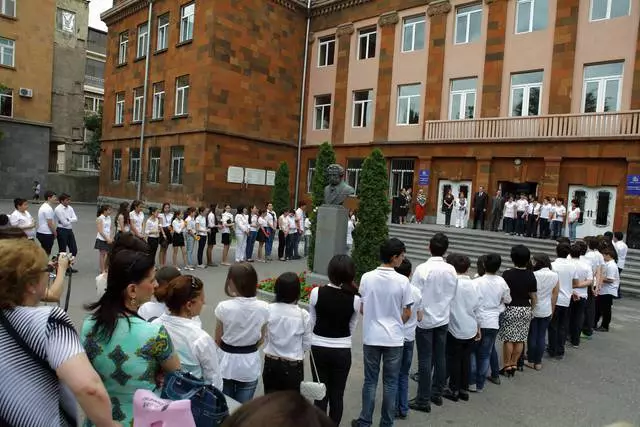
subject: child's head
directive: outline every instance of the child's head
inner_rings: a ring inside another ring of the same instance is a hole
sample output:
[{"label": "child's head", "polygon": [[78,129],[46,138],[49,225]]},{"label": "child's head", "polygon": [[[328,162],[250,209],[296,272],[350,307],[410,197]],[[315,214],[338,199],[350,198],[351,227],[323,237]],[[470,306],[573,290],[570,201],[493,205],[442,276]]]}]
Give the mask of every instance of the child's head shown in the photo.
[{"label": "child's head", "polygon": [[527,264],[530,260],[531,255],[529,250],[526,246],[522,245],[517,245],[512,247],[511,252],[511,259],[514,265],[519,268],[523,268],[527,267]]},{"label": "child's head", "polygon": [[300,294],[300,280],[298,274],[291,272],[287,272],[280,275],[276,280],[274,288],[275,296],[275,302],[281,303],[294,304],[299,300]]},{"label": "child's head", "polygon": [[453,265],[456,270],[457,274],[460,275],[466,274],[470,266],[470,260],[467,256],[460,254],[453,253],[448,255],[446,260],[449,264]]},{"label": "child's head", "polygon": [[151,206],[148,208],[149,216],[154,217],[156,217],[158,213],[158,209],[155,207]]},{"label": "child's head", "polygon": [[180,271],[176,268],[172,266],[164,266],[157,270],[156,275],[156,279],[158,286],[155,293],[156,299],[160,302],[164,302],[163,298],[167,293],[163,291],[170,282],[181,275]]},{"label": "child's head", "polygon": [[602,250],[602,254],[605,261],[608,262],[615,259],[615,249],[611,247],[606,247],[606,248]]},{"label": "child's head", "polygon": [[485,274],[496,274],[499,269],[501,265],[501,256],[495,253],[491,253],[486,255],[484,262]]},{"label": "child's head", "polygon": [[485,265],[486,263],[487,255],[482,255],[477,259],[476,268],[478,276],[482,276],[486,273],[486,269]]},{"label": "child's head", "polygon": [[565,244],[570,245],[571,243],[570,239],[566,237],[560,237],[556,240],[557,244]]},{"label": "child's head", "polygon": [[399,266],[395,267],[395,271],[403,275],[408,278],[412,277],[411,276],[412,268],[412,264],[409,259],[405,257],[402,262]]},{"label": "child's head", "polygon": [[225,294],[234,297],[244,297],[248,298],[255,297],[257,293],[258,279],[257,273],[252,265],[246,262],[235,264],[229,267],[227,278],[225,284]]},{"label": "child's head", "polygon": [[429,244],[429,248],[432,256],[440,257],[444,255],[448,248],[449,242],[448,237],[444,233],[438,232],[431,239]]},{"label": "child's head", "polygon": [[549,256],[543,253],[536,253],[532,255],[533,263],[533,271],[537,271],[541,269],[546,268],[550,269],[552,268],[551,263]]},{"label": "child's head", "polygon": [[565,243],[559,243],[556,247],[556,253],[558,258],[566,258],[570,255],[571,249],[570,245]]}]

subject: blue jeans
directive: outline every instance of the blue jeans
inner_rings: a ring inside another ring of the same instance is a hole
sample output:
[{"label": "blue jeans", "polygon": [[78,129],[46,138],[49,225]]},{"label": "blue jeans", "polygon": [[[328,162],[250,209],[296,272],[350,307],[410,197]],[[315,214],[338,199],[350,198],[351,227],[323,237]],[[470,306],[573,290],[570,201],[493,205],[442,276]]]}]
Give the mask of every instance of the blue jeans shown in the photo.
[{"label": "blue jeans", "polygon": [[527,346],[527,359],[530,363],[541,364],[546,345],[545,340],[548,327],[551,321],[551,316],[543,318],[534,317],[531,321],[528,337]]},{"label": "blue jeans", "polygon": [[258,383],[257,379],[251,382],[243,382],[230,379],[223,379],[223,393],[241,403],[249,402],[253,397]]},{"label": "blue jeans", "polygon": [[256,241],[257,235],[257,231],[250,231],[249,235],[247,237],[246,246],[245,259],[248,260],[253,259],[253,255],[254,245]]},{"label": "blue jeans", "polygon": [[444,388],[446,384],[447,371],[446,370],[446,345],[448,325],[445,325],[431,329],[416,328],[416,346],[418,354],[418,366],[419,378],[418,391],[416,401],[421,404],[429,403],[431,397],[441,397]]},{"label": "blue jeans", "polygon": [[576,231],[578,223],[577,221],[572,222],[574,223],[569,223],[569,237],[572,241],[576,239]]},{"label": "blue jeans", "polygon": [[498,354],[497,353],[495,343],[491,350],[490,363],[491,377],[494,378],[498,378],[500,374],[499,373],[500,370]]},{"label": "blue jeans", "polygon": [[380,364],[382,358],[383,376],[383,397],[380,426],[393,426],[395,417],[395,410],[398,385],[398,379],[401,366],[404,347],[387,347],[363,345],[364,371],[364,382],[362,392],[362,409],[358,421],[358,425],[364,427],[368,427],[372,425],[372,419],[375,406],[376,391],[380,370]]},{"label": "blue jeans", "polygon": [[302,236],[299,231],[298,233],[294,234],[293,251],[293,257],[297,259],[298,258],[300,257],[299,252],[299,244],[301,240]]},{"label": "blue jeans", "polygon": [[273,228],[266,228],[269,233],[269,235],[265,244],[265,253],[266,257],[270,257],[272,253],[273,244],[275,231]]},{"label": "blue jeans", "polygon": [[185,234],[185,243],[187,255],[187,265],[192,266],[196,265],[194,259],[194,254],[195,240],[195,236],[194,236],[190,234]]},{"label": "blue jeans", "polygon": [[560,221],[552,221],[552,234],[554,239],[556,239],[562,235],[562,222]]},{"label": "blue jeans", "polygon": [[475,384],[478,390],[480,390],[484,388],[487,373],[489,369],[491,362],[492,351],[495,351],[495,343],[498,331],[498,329],[492,329],[482,328],[481,331],[482,337],[479,343],[476,343],[471,356],[472,360],[472,366],[470,370],[470,375],[469,384]]},{"label": "blue jeans", "polygon": [[406,416],[409,410],[408,401],[408,396],[409,374],[413,357],[414,345],[414,341],[405,341],[404,344],[398,384],[396,411],[401,414]]}]

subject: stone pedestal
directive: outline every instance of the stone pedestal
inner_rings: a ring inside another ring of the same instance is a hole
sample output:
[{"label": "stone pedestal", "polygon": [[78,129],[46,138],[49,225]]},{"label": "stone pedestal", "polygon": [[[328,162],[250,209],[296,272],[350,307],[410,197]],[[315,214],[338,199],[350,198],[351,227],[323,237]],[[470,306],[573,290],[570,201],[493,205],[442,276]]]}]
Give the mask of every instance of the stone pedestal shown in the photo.
[{"label": "stone pedestal", "polygon": [[328,283],[327,272],[328,263],[334,255],[347,253],[346,241],[347,233],[348,211],[345,207],[336,205],[322,205],[317,210],[314,261],[314,271],[308,275],[308,280],[309,284],[314,284],[323,285]]}]

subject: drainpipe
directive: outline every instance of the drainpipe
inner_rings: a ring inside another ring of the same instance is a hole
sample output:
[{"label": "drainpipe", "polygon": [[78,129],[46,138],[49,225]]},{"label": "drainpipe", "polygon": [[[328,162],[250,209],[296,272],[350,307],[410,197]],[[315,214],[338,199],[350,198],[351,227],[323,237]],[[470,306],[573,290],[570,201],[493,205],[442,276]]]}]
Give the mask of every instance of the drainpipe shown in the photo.
[{"label": "drainpipe", "polygon": [[152,12],[153,0],[148,0],[148,11],[147,34],[146,48],[145,73],[143,91],[142,122],[141,121],[140,142],[139,146],[140,154],[140,159],[139,176],[137,186],[137,194],[136,199],[140,201],[143,175],[142,170],[143,172],[144,142],[145,136],[146,114],[147,98],[149,77],[150,55],[151,57],[150,48],[150,43],[152,31]]},{"label": "drainpipe", "polygon": [[304,123],[305,93],[307,75],[310,31],[311,13],[311,0],[307,0],[307,6],[306,13],[307,11],[306,30],[304,52],[304,60],[301,91],[300,116],[298,136],[297,147],[297,154],[296,171],[294,207],[298,205],[299,185],[301,166],[301,152],[303,135]]}]

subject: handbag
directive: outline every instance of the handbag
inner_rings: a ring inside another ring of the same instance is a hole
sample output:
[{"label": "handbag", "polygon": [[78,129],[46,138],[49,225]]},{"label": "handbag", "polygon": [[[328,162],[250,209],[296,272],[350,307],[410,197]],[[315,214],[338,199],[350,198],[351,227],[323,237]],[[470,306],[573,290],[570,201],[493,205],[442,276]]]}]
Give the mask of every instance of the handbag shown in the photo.
[{"label": "handbag", "polygon": [[229,410],[225,396],[222,392],[210,384],[205,383],[202,379],[199,379],[189,373],[177,371],[166,374],[160,398],[174,400],[190,400],[192,414],[197,427],[209,427],[221,425],[225,419],[229,416]]},{"label": "handbag", "polygon": [[148,390],[139,389],[135,392],[133,400],[133,427],[160,427],[167,426],[196,427],[191,408],[191,402],[187,400],[171,401],[158,398],[154,393]]},{"label": "handbag", "polygon": [[310,400],[323,400],[326,395],[326,385],[320,381],[317,371],[312,351],[309,351],[312,369],[318,382],[310,381],[304,381],[300,383],[300,394],[304,397]]}]

